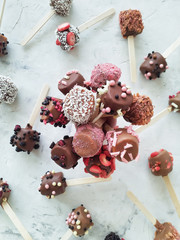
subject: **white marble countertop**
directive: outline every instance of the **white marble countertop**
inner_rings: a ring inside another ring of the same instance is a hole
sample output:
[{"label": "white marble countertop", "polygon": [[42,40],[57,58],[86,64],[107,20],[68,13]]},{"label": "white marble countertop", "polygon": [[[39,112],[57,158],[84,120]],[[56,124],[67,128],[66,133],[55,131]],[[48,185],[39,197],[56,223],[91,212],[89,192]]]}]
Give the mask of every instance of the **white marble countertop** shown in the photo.
[{"label": "white marble countertop", "polygon": [[[58,240],[68,230],[64,221],[71,209],[83,203],[91,213],[95,226],[84,239],[102,240],[110,231],[114,231],[127,240],[153,240],[155,229],[152,225],[126,196],[126,190],[132,190],[146,206],[153,215],[163,222],[170,221],[176,228],[180,230],[180,222],[166,188],[161,178],[153,176],[148,167],[147,159],[151,152],[164,148],[171,152],[174,157],[174,171],[169,175],[179,200],[180,198],[180,152],[178,136],[180,129],[180,116],[177,112],[170,114],[151,127],[140,134],[140,161],[126,164],[117,161],[117,169],[112,176],[113,180],[109,182],[68,188],[64,194],[50,200],[38,193],[40,178],[47,170],[63,171],[67,179],[88,176],[83,170],[83,164],[81,160],[74,170],[63,170],[51,160],[49,146],[51,142],[59,140],[66,134],[74,134],[74,127],[70,123],[66,129],[56,128],[44,125],[37,120],[34,128],[42,133],[40,149],[29,154],[23,153],[16,153],[9,143],[10,137],[13,133],[14,126],[18,124],[25,126],[41,89],[44,83],[48,83],[51,87],[49,95],[57,97],[63,97],[57,88],[58,80],[62,78],[67,70],[78,69],[88,81],[94,65],[109,62],[115,64],[121,68],[122,72],[121,80],[132,86],[133,92],[143,93],[152,98],[156,114],[167,106],[168,96],[177,92],[180,84],[180,69],[179,65],[180,59],[180,48],[170,55],[167,61],[170,68],[161,78],[155,81],[147,81],[138,70],[138,82],[133,85],[130,81],[128,50],[127,41],[122,38],[119,27],[118,18],[119,11],[131,8],[138,9],[142,12],[145,27],[143,33],[135,38],[137,68],[141,64],[145,55],[152,50],[163,52],[180,34],[179,27],[179,20],[180,0],[129,0],[125,1],[113,0],[74,0],[72,9],[69,17],[53,16],[50,20],[28,45],[23,48],[19,43],[28,32],[50,9],[48,1],[24,0],[8,0],[6,6],[1,31],[7,36],[10,43],[8,47],[9,55],[0,59],[0,74],[10,76],[19,89],[19,94],[14,104],[10,105],[0,104],[0,176],[7,180],[12,190],[9,202],[19,218],[32,236],[33,240]],[[55,37],[54,30],[60,23],[68,21],[76,26],[111,7],[116,7],[116,15],[98,24],[81,34],[81,40],[79,46],[69,53],[64,52],[55,45]],[[23,239],[1,208],[0,211],[0,240],[18,240]],[[121,126],[128,125],[122,120],[118,120]]]}]

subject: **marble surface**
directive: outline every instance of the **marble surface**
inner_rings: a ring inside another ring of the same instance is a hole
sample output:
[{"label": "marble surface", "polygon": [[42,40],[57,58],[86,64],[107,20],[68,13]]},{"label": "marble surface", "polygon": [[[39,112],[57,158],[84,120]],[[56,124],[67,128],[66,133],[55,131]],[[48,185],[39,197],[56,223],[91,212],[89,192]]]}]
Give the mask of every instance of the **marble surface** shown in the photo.
[{"label": "marble surface", "polygon": [[[47,199],[39,194],[38,189],[40,182],[40,177],[48,170],[63,171],[50,158],[50,151],[49,146],[52,141],[57,141],[66,134],[74,134],[75,130],[71,123],[65,129],[42,125],[37,118],[34,128],[42,133],[40,149],[29,154],[23,153],[16,153],[9,143],[9,138],[13,133],[13,129],[16,124],[26,125],[39,93],[44,83],[48,83],[51,87],[49,95],[57,97],[63,97],[57,88],[58,80],[62,78],[67,70],[78,69],[88,81],[94,65],[101,63],[110,62],[119,66],[122,70],[121,80],[132,86],[132,91],[150,96],[155,107],[156,114],[167,106],[168,96],[177,92],[180,84],[179,75],[180,47],[168,57],[169,70],[161,78],[155,81],[146,81],[138,70],[138,80],[137,84],[131,84],[130,79],[127,41],[121,37],[118,21],[119,10],[131,9],[139,9],[142,13],[145,27],[143,33],[136,37],[135,44],[136,49],[137,69],[142,62],[144,57],[149,51],[156,50],[162,52],[180,35],[178,31],[180,0],[129,0],[125,1],[113,0],[74,0],[72,9],[69,17],[54,16],[25,48],[20,45],[20,41],[29,31],[50,9],[47,1],[23,0],[8,0],[6,6],[1,30],[8,38],[10,43],[8,47],[9,55],[0,59],[0,74],[10,76],[19,89],[18,97],[14,104],[10,105],[0,104],[0,176],[7,180],[12,190],[9,202],[19,218],[32,236],[33,240],[59,240],[67,230],[65,219],[71,209],[83,203],[91,213],[95,226],[84,239],[102,240],[110,231],[114,231],[127,240],[153,240],[155,228],[126,196],[127,189],[133,191],[146,206],[153,215],[163,222],[170,221],[176,228],[180,230],[180,222],[170,198],[162,178],[153,176],[148,168],[147,159],[151,152],[164,148],[173,153],[174,159],[174,169],[170,176],[173,186],[180,200],[180,152],[178,136],[180,129],[180,117],[178,113],[171,113],[154,125],[140,134],[140,161],[126,164],[117,161],[117,169],[114,174],[111,182],[81,186],[69,187],[65,194],[59,196],[52,200]],[[81,34],[81,40],[79,46],[69,53],[64,52],[55,45],[55,37],[54,30],[61,23],[67,21],[77,25],[111,7],[115,7],[117,12],[114,16],[98,24]],[[0,240],[18,240],[22,238],[2,209],[0,209]],[[83,164],[80,160],[78,166],[73,170],[63,170],[67,179],[89,176],[83,172]],[[127,123],[120,119],[118,124],[124,127]]]}]

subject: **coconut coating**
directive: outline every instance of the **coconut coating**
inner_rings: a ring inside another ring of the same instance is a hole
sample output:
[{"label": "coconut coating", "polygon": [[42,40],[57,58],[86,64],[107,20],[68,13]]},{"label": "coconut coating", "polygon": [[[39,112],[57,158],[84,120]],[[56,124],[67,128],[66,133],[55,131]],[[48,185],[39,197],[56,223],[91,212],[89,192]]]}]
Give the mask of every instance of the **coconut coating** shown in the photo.
[{"label": "coconut coating", "polygon": [[126,112],[123,117],[124,117],[125,120],[133,124],[134,125],[145,125],[149,123],[154,113],[153,110],[154,106],[153,108],[152,102],[150,98],[144,95],[140,96],[138,92],[137,94],[133,96],[133,102],[130,107],[128,111],[126,111]]},{"label": "coconut coating", "polygon": [[4,76],[0,75],[0,103],[3,102],[10,104],[11,104],[15,101],[18,91],[17,87],[15,85],[9,77]]},{"label": "coconut coating", "polygon": [[73,0],[50,0],[50,6],[52,6],[57,14],[62,15],[60,16],[65,16],[69,15],[70,9],[71,9],[72,1]]}]

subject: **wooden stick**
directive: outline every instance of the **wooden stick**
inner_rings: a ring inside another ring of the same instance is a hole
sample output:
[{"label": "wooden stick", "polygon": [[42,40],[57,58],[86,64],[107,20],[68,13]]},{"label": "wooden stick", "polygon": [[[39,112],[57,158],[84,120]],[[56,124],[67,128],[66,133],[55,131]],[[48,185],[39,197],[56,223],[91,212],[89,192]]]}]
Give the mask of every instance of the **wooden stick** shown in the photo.
[{"label": "wooden stick", "polygon": [[156,218],[154,218],[151,214],[145,207],[136,197],[132,192],[128,191],[127,194],[127,195],[132,202],[138,207],[147,218],[155,227],[156,224],[156,220],[157,222]]},{"label": "wooden stick", "polygon": [[100,21],[108,17],[109,16],[110,16],[115,13],[115,9],[113,8],[109,9],[108,10],[93,18],[84,23],[79,26],[78,25],[79,32],[81,32],[85,30],[94,25]]},{"label": "wooden stick", "polygon": [[180,203],[175,192],[170,180],[169,176],[166,176],[162,177],[165,183],[168,190],[173,203],[175,207],[179,217],[180,219]]},{"label": "wooden stick", "polygon": [[45,84],[42,89],[38,99],[35,105],[29,120],[28,123],[33,127],[35,121],[39,112],[40,112],[40,109],[41,105],[49,90],[49,85]]},{"label": "wooden stick", "polygon": [[66,180],[67,185],[69,186],[73,186],[87,184],[97,183],[102,182],[106,182],[111,180],[112,179],[111,175],[109,178],[98,178],[92,177],[82,178],[76,179]]},{"label": "wooden stick", "polygon": [[36,34],[49,20],[55,13],[55,11],[54,10],[50,10],[46,16],[38,22],[38,23],[31,31],[23,40],[21,43],[22,46],[25,46]]},{"label": "wooden stick", "polygon": [[29,234],[22,224],[19,220],[10,206],[7,201],[5,201],[2,203],[2,207],[11,220],[22,236],[24,240],[32,240],[31,236]]},{"label": "wooden stick", "polygon": [[103,112],[100,112],[96,118],[92,121],[92,123],[96,123],[104,114]]},{"label": "wooden stick", "polygon": [[159,113],[155,116],[153,117],[149,123],[150,124],[144,125],[143,125],[135,129],[135,132],[140,133],[147,128],[155,123],[162,118],[168,114],[172,111],[172,106],[171,108],[170,106],[166,108]]},{"label": "wooden stick", "polygon": [[62,240],[67,240],[72,236],[72,232],[69,228],[68,230],[61,239]]},{"label": "wooden stick", "polygon": [[167,50],[163,53],[163,57],[166,58],[180,45],[180,36],[170,47],[166,49]]},{"label": "wooden stick", "polygon": [[1,25],[3,16],[5,7],[6,0],[3,0],[3,3],[0,16],[0,27]]},{"label": "wooden stick", "polygon": [[129,53],[130,69],[131,76],[131,80],[134,84],[137,80],[136,64],[135,50],[134,43],[134,36],[129,36],[128,39],[128,45]]}]

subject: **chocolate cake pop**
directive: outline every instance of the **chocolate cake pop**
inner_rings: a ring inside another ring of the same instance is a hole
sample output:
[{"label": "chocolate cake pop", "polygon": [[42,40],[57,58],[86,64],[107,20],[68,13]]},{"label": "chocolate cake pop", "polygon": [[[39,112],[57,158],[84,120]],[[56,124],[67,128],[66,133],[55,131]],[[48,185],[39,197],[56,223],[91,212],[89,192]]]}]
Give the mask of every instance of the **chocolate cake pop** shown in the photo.
[{"label": "chocolate cake pop", "polygon": [[124,239],[119,237],[118,235],[113,232],[110,233],[106,236],[104,240],[124,240]]},{"label": "chocolate cake pop", "polygon": [[92,91],[80,86],[74,86],[66,96],[64,102],[63,107],[64,113],[68,120],[70,120],[75,123],[79,125],[80,124],[86,124],[89,120],[94,111],[95,105],[95,98],[92,92]]},{"label": "chocolate cake pop", "polygon": [[100,96],[101,100],[101,110],[103,113],[118,114],[122,115],[122,110],[127,110],[132,103],[133,99],[133,97],[131,93],[131,91],[126,85],[126,84],[119,82],[117,83],[113,80],[112,79],[109,83],[101,88],[98,88],[97,90]]},{"label": "chocolate cake pop", "polygon": [[105,63],[103,64],[99,64],[95,66],[91,74],[91,78],[89,82],[86,81],[86,84],[96,89],[105,85],[107,80],[109,81],[111,80],[115,80],[113,81],[117,82],[121,76],[121,69],[116,66],[116,65],[109,63]]},{"label": "chocolate cake pop", "polygon": [[160,224],[157,220],[157,224],[155,226],[157,229],[155,233],[155,237],[154,240],[180,240],[180,234],[178,232],[171,223],[167,222],[166,222],[162,224]]},{"label": "chocolate cake pop", "polygon": [[41,134],[36,131],[32,130],[32,128],[28,123],[27,126],[25,128],[21,128],[21,126],[20,125],[16,125],[14,129],[14,135],[11,137],[10,142],[10,143],[13,147],[16,146],[16,151],[19,152],[21,151],[26,152],[29,154],[33,149],[38,149],[39,147],[40,135]]},{"label": "chocolate cake pop", "polygon": [[85,165],[85,169],[84,169],[86,173],[89,173],[94,176],[97,177],[103,178],[107,178],[114,172],[115,168],[115,158],[113,158],[107,149],[108,149],[106,145],[103,145],[101,149],[98,154],[93,157],[87,158],[83,158],[83,160]]},{"label": "chocolate cake pop", "polygon": [[83,76],[76,70],[72,70],[72,71],[67,72],[63,79],[59,81],[58,85],[58,89],[65,95],[76,85],[84,87],[82,86],[84,86],[84,82],[85,80]]},{"label": "chocolate cake pop", "polygon": [[133,130],[131,126],[127,127],[121,128],[117,128],[113,131],[111,131],[107,132],[106,137],[107,140],[109,145],[109,150],[112,156],[114,156],[120,161],[127,163],[133,160],[136,160],[136,162],[139,158],[139,153],[138,155],[139,149],[139,138],[137,134]]},{"label": "chocolate cake pop", "polygon": [[71,212],[66,220],[66,223],[72,231],[75,236],[79,236],[80,237],[85,235],[88,234],[88,229],[92,229],[90,228],[95,224],[92,221],[91,215],[90,214],[88,210],[81,204],[82,205],[76,208],[77,209],[72,209],[72,212]]},{"label": "chocolate cake pop", "polygon": [[163,149],[162,149],[157,152],[153,152],[148,159],[149,163],[149,168],[150,168],[152,173],[157,176],[166,176],[172,171],[173,167],[173,158],[172,154]]},{"label": "chocolate cake pop", "polygon": [[124,38],[126,38],[130,36],[134,36],[134,37],[142,32],[144,28],[142,20],[142,16],[140,11],[138,10],[131,10],[131,9],[129,10],[121,11],[119,15],[119,20],[121,31],[122,34]]},{"label": "chocolate cake pop", "polygon": [[56,13],[62,16],[66,16],[69,15],[70,9],[71,9],[72,1],[73,0],[50,0],[50,6],[52,6]]},{"label": "chocolate cake pop", "polygon": [[95,155],[99,151],[102,146],[104,138],[104,134],[101,128],[97,127],[93,124],[85,124],[87,125],[82,125],[78,127],[73,139],[73,144],[74,150],[79,156],[84,157],[91,157]]},{"label": "chocolate cake pop", "polygon": [[72,145],[73,137],[70,137],[66,135],[63,140],[58,141],[56,144],[53,142],[51,143],[50,148],[52,149],[51,152],[51,156],[52,160],[54,160],[56,164],[57,164],[63,168],[66,169],[74,168],[78,163],[77,161],[81,158],[75,153],[75,152]]},{"label": "chocolate cake pop", "polygon": [[152,55],[151,53],[149,53],[146,58],[145,56],[145,61],[141,64],[140,69],[140,70],[142,73],[146,78],[146,79],[150,80],[154,79],[159,78],[161,73],[166,71],[168,68],[166,60],[160,53],[152,51]]},{"label": "chocolate cake pop", "polygon": [[10,43],[8,42],[6,37],[5,37],[3,33],[1,34],[0,35],[0,57],[8,54],[6,47],[8,46],[6,45]]},{"label": "chocolate cake pop", "polygon": [[138,93],[134,95],[133,96],[133,102],[130,107],[128,111],[126,111],[126,112],[123,117],[124,117],[125,120],[133,124],[134,125],[144,125],[149,123],[153,115],[153,107],[152,102],[150,98],[144,95],[139,95],[139,93]]},{"label": "chocolate cake pop", "polygon": [[18,90],[14,83],[13,83],[9,77],[4,76],[0,75],[0,103],[3,102],[10,104],[11,104],[15,101],[17,94]]},{"label": "chocolate cake pop", "polygon": [[3,181],[3,178],[0,178],[0,205],[1,205],[3,201],[7,201],[7,200],[9,197],[11,190],[9,188],[9,184],[8,186],[7,182]]},{"label": "chocolate cake pop", "polygon": [[169,96],[169,105],[172,106],[173,110],[173,111],[177,112],[180,111],[180,91],[179,91],[175,94],[177,95],[173,95]]},{"label": "chocolate cake pop", "polygon": [[46,195],[48,199],[53,198],[58,195],[63,194],[65,191],[66,186],[67,188],[66,179],[64,177],[62,172],[55,173],[54,171],[47,171],[45,175],[41,177],[41,184],[39,190],[39,191],[42,195]]},{"label": "chocolate cake pop", "polygon": [[59,26],[58,27],[56,31],[56,35],[57,39],[56,41],[56,45],[59,45],[63,50],[68,51],[72,50],[78,43],[80,40],[79,32],[78,28],[75,27],[69,23],[65,22],[67,23],[64,23]]},{"label": "chocolate cake pop", "polygon": [[50,123],[50,124],[55,126],[56,128],[57,126],[65,128],[68,122],[67,118],[64,116],[63,107],[63,100],[48,96],[42,103],[43,106],[41,108],[41,114],[40,112],[41,117],[40,121],[43,122],[44,122],[44,124]]}]

